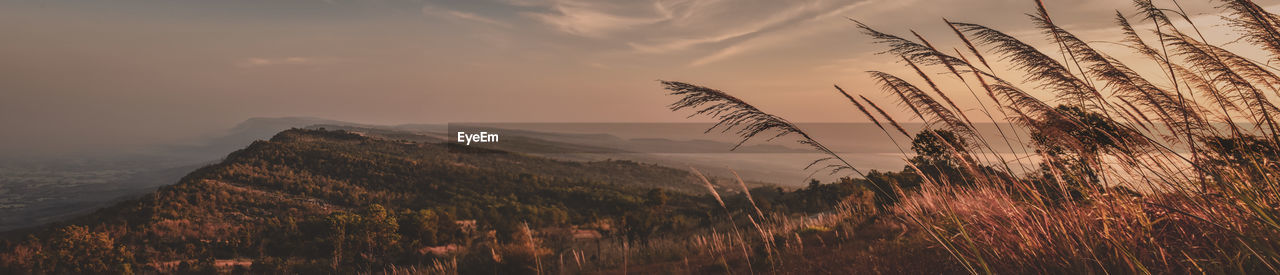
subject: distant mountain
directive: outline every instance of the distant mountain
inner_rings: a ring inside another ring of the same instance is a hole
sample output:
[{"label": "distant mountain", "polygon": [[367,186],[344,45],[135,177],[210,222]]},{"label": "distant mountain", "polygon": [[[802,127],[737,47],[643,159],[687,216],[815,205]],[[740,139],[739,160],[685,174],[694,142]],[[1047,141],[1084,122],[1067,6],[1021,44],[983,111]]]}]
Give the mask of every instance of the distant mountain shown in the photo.
[{"label": "distant mountain", "polygon": [[[600,133],[566,133],[512,129],[493,128],[503,135],[531,139],[535,139],[562,144],[569,144],[599,149],[607,149],[606,153],[617,152],[640,153],[808,153],[813,151],[805,149],[799,149],[773,144],[750,144],[739,147],[735,150],[731,150],[738,144],[727,142],[701,139],[681,140],[659,137],[624,138],[608,133],[608,129],[599,129]],[[519,152],[552,153],[602,153],[595,151],[576,151],[570,150],[562,151],[539,148],[531,151],[515,150]],[[661,135],[665,133],[650,133],[654,135]]]},{"label": "distant mountain", "polygon": [[194,161],[211,161],[228,153],[243,147],[257,140],[267,139],[279,132],[293,128],[301,128],[319,124],[353,126],[362,126],[361,124],[313,117],[255,117],[250,118],[219,134],[209,138],[192,141],[187,145],[168,146],[157,151],[157,154],[172,158]]},{"label": "distant mountain", "polygon": [[797,149],[775,144],[758,144],[741,146],[734,150],[730,151],[736,144],[724,142],[708,140],[696,140],[680,141],[663,138],[637,138],[629,140],[627,148],[631,148],[636,151],[646,152],[669,153],[809,153],[813,151],[807,150]]},{"label": "distant mountain", "polygon": [[[809,149],[798,149],[775,144],[748,144],[731,151],[735,143],[709,140],[678,140],[663,138],[624,138],[604,133],[562,133],[500,128],[490,128],[502,134],[502,142],[472,145],[476,147],[531,154],[565,160],[582,161],[627,160],[683,169],[695,167],[712,176],[733,177],[735,173],[754,185],[766,182],[791,187],[804,186],[812,176],[827,181],[835,179],[825,174],[819,175],[804,171],[805,166],[814,160],[823,157]],[[321,125],[307,127],[313,129],[342,129],[383,136],[389,138],[415,141],[454,142],[457,138],[444,133],[450,129],[445,125],[356,126],[348,125]]]}]

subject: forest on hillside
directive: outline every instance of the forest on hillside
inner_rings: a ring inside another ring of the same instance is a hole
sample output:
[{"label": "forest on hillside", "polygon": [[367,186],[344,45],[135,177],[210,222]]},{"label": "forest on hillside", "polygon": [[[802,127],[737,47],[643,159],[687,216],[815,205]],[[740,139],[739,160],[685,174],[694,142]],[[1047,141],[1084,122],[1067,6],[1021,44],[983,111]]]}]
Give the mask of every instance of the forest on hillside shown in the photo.
[{"label": "forest on hillside", "polygon": [[[387,268],[427,266],[448,262],[460,270],[503,268],[514,273],[544,268],[529,264],[550,255],[561,257],[572,251],[585,258],[588,246],[602,243],[643,245],[656,238],[688,237],[724,222],[709,189],[726,193],[729,203],[744,204],[738,185],[704,184],[691,172],[627,161],[569,162],[497,151],[471,152],[451,144],[413,142],[366,136],[356,132],[294,129],[230,154],[222,162],[195,170],[176,184],[77,219],[32,230],[13,232],[0,245],[0,267],[12,273],[62,273],[197,272],[308,273],[380,271]],[[832,209],[841,198],[860,190],[849,182],[840,190],[789,192],[776,187],[758,187],[763,210],[816,213]],[[535,239],[545,240],[531,253],[519,245]],[[513,253],[497,264],[493,252]],[[530,253],[521,263],[519,253]]]}]

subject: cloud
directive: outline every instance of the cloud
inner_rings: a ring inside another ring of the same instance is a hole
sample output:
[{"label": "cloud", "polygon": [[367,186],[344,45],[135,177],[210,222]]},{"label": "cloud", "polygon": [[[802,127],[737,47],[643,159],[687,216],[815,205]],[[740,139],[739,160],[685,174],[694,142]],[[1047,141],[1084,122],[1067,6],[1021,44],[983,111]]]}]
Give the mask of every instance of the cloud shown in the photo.
[{"label": "cloud", "polygon": [[[1022,12],[1034,9],[1034,3],[1023,0],[1002,0],[982,1],[960,0],[864,0],[835,7],[813,15],[806,20],[795,22],[775,31],[760,34],[719,49],[694,60],[689,66],[699,66],[726,60],[748,53],[811,40],[816,37],[835,32],[850,31],[851,24],[843,17],[853,18],[875,26],[882,26],[891,32],[918,27],[927,36],[934,34],[951,35],[950,29],[937,28],[943,16],[958,21],[992,25],[1011,33],[1026,32],[1030,34],[1037,34]],[[1072,27],[1094,28],[1109,27],[1112,11],[1131,4],[1121,1],[1099,0],[1067,0],[1050,4],[1049,11],[1064,22],[1087,22]],[[996,12],[1011,9],[1020,12]],[[1091,17],[1101,15],[1101,19]]]},{"label": "cloud", "polygon": [[439,7],[427,4],[424,4],[421,10],[424,15],[428,16],[452,18],[495,26],[505,28],[511,28],[512,26],[505,22],[497,20],[474,13],[470,12],[456,10]]},{"label": "cloud", "polygon": [[841,30],[845,25],[829,20],[855,9],[877,3],[876,1],[862,1],[864,2],[851,3],[824,13],[818,14],[806,20],[794,24],[787,28],[764,35],[754,37],[718,50],[710,54],[695,60],[688,65],[692,66],[699,66],[723,60],[747,52],[791,42],[800,41],[802,37]]},{"label": "cloud", "polygon": [[[828,51],[821,44],[855,42],[843,45],[867,51],[855,41],[859,36],[845,17],[854,18],[891,33],[903,33],[914,28],[927,37],[937,37],[945,44],[953,34],[940,24],[942,16],[960,22],[977,23],[996,27],[1008,33],[1031,36],[1037,35],[1024,13],[1034,10],[1034,2],[1023,0],[992,0],[982,1],[960,0],[821,0],[787,1],[765,0],[616,0],[612,1],[562,0],[475,0],[432,2],[423,6],[423,13],[441,18],[480,23],[475,26],[496,26],[508,31],[487,34],[495,38],[572,56],[584,62],[615,65],[619,63],[652,62],[672,62],[692,67],[702,66],[753,54],[785,48],[802,48],[806,51]],[[1129,3],[1110,0],[1062,0],[1047,3],[1056,20],[1068,23],[1065,27],[1082,32],[1110,27],[1112,11],[1129,9]],[[566,39],[556,33],[572,35],[583,39]],[[1193,9],[1213,11],[1210,6]]]},{"label": "cloud", "polygon": [[[795,44],[802,44],[826,34],[850,31],[849,24],[843,17],[853,18],[893,33],[902,33],[909,29],[917,29],[927,37],[949,37],[954,35],[940,21],[943,16],[955,21],[988,25],[1019,37],[1038,38],[1039,33],[1023,13],[1034,11],[1034,2],[1023,0],[998,0],[982,1],[960,0],[932,0],[928,1],[912,0],[864,0],[829,9],[800,22],[793,22],[775,30],[761,33],[722,47],[690,62],[689,66],[700,66],[734,58],[748,53]],[[1081,33],[1112,29],[1113,11],[1131,12],[1131,2],[1107,0],[1065,0],[1046,3],[1056,21],[1065,22],[1064,27]],[[1210,16],[1217,16],[1211,4],[1183,4],[1190,11],[1208,12]]]},{"label": "cloud", "polygon": [[[501,24],[532,31],[539,27],[555,32],[564,33],[594,40],[553,41],[549,44],[571,47],[590,47],[597,53],[615,51],[619,45],[629,48],[628,54],[670,54],[690,51],[711,52],[703,62],[729,57],[754,46],[736,44],[780,31],[797,31],[794,25],[810,22],[817,18],[831,17],[833,13],[845,10],[852,6],[869,0],[818,0],[796,1],[756,0],[725,1],[721,0],[638,0],[616,1],[552,0],[496,0],[503,8],[491,7],[486,11],[504,13],[502,22],[482,20],[494,24]],[[532,20],[532,25],[516,24],[519,19]],[[449,12],[435,11],[441,15]],[[458,17],[469,17],[464,15],[453,14]]]},{"label": "cloud", "polygon": [[327,63],[332,60],[328,59],[309,57],[285,57],[273,58],[254,57],[250,58],[246,58],[235,63],[238,67],[247,68],[290,65],[315,65]]},{"label": "cloud", "polygon": [[500,21],[495,20],[472,13],[463,12],[457,11],[450,11],[449,14],[457,18],[477,22],[498,26],[508,28],[510,27],[510,25]]},{"label": "cloud", "polygon": [[661,7],[660,5],[650,6],[653,10],[647,11],[655,14],[650,16],[638,15],[622,15],[609,11],[610,8],[619,8],[606,4],[582,2],[574,0],[558,0],[551,4],[551,12],[527,12],[526,15],[567,33],[581,36],[598,38],[607,36],[617,31],[630,29],[641,26],[653,24],[671,19],[673,14],[654,7]]},{"label": "cloud", "polygon": [[[659,42],[651,43],[639,43],[632,42],[627,44],[639,52],[646,53],[665,53],[683,50],[703,44],[723,42],[724,41],[747,36],[761,32],[768,28],[774,27],[785,23],[802,15],[808,10],[816,6],[814,5],[797,5],[781,12],[775,13],[764,20],[760,20],[754,23],[746,24],[727,30],[718,33],[696,38],[684,38],[670,39]],[[674,16],[673,13],[667,12],[668,16]]]}]

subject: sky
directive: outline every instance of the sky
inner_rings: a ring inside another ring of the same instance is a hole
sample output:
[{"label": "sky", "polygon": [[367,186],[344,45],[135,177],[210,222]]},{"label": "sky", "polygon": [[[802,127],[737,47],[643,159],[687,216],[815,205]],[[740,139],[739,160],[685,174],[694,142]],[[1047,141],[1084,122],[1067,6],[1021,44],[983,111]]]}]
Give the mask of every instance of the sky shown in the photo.
[{"label": "sky", "polygon": [[[550,0],[469,0],[463,1],[349,0],[122,0],[116,1],[0,0],[0,151],[12,155],[79,151],[167,142],[216,133],[250,117],[307,116],[374,124],[473,122],[667,122],[700,121],[665,109],[675,98],[664,94],[657,80],[684,81],[721,89],[792,121],[837,122],[865,120],[830,86],[834,84],[892,106],[891,98],[874,86],[865,70],[903,71],[893,58],[875,54],[881,49],[857,31],[850,17],[887,32],[905,35],[913,29],[940,45],[959,46],[942,19],[983,24],[1040,43],[1045,37],[1031,29],[1027,14],[1035,10],[1032,0],[822,0],[806,1],[746,0],[638,0],[616,1]],[[1115,41],[1119,34],[1112,22],[1116,9],[1132,16],[1128,0],[1046,0],[1055,21],[1089,41]],[[1205,0],[1182,0],[1183,6],[1207,26],[1222,25],[1213,4]],[[1231,42],[1227,32],[1210,32],[1211,43]],[[1257,1],[1270,8],[1280,1]]]}]

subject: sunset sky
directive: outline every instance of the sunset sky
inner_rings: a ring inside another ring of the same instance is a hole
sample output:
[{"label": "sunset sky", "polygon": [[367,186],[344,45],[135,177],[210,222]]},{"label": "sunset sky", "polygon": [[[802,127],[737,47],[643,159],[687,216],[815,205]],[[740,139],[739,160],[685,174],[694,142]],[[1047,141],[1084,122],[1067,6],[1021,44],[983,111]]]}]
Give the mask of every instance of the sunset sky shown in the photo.
[{"label": "sunset sky", "polygon": [[[889,105],[893,101],[871,84],[864,70],[902,71],[892,58],[874,55],[880,49],[857,31],[848,16],[897,35],[914,29],[946,49],[959,46],[941,18],[987,25],[1035,42],[1046,41],[1031,28],[1026,14],[1035,11],[1032,0],[934,0],[790,1],[670,0],[592,1],[568,0],[365,1],[324,0],[27,1],[0,0],[0,128],[0,154],[17,154],[53,150],[72,151],[104,146],[148,144],[215,133],[247,118],[263,116],[308,116],[375,124],[473,122],[683,122],[687,113],[671,113],[664,107],[676,98],[664,95],[656,80],[685,81],[722,89],[793,121],[819,122],[864,120],[830,87],[834,83]],[[1112,23],[1116,9],[1133,15],[1128,0],[1047,0],[1053,19],[1089,41],[1115,41],[1119,33]],[[1221,24],[1211,3],[1204,0],[1183,0],[1182,5],[1208,28]],[[1222,32],[1209,32],[1210,43],[1231,42]],[[1127,50],[1103,46],[1119,57],[1131,56]],[[1258,1],[1271,9],[1278,1]],[[972,98],[956,97],[962,106]]]}]

